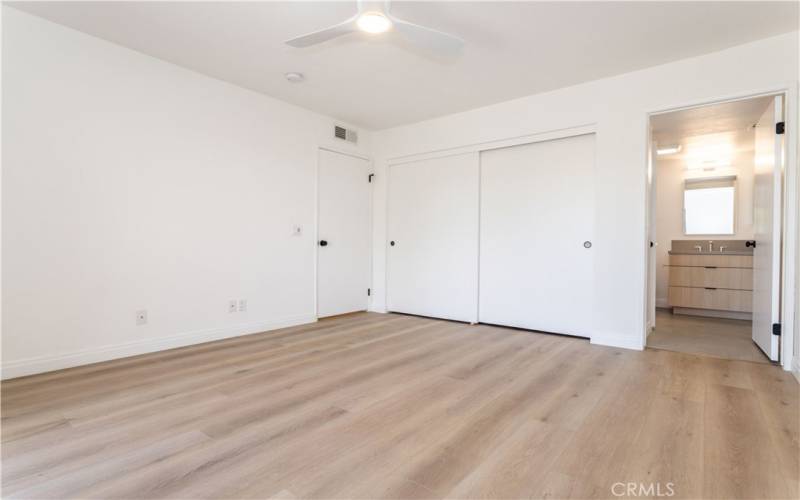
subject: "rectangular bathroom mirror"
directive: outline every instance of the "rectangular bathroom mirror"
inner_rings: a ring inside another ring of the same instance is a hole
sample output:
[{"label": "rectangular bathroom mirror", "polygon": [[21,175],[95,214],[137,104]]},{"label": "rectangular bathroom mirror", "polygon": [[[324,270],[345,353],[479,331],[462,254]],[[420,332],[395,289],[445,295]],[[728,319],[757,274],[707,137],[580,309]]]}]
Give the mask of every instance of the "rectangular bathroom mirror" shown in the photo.
[{"label": "rectangular bathroom mirror", "polygon": [[733,235],[735,231],[734,223],[735,219],[736,181],[735,175],[730,177],[706,179],[689,179],[685,181],[683,205],[684,227],[684,235]]}]

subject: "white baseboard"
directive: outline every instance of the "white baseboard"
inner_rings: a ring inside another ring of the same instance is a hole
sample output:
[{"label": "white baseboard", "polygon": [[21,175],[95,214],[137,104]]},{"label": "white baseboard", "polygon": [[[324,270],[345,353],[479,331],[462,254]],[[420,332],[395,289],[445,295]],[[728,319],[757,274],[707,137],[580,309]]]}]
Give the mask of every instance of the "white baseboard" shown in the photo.
[{"label": "white baseboard", "polygon": [[3,363],[0,369],[0,378],[7,379],[127,357],[181,347],[287,327],[316,322],[317,318],[313,315],[301,315],[274,320],[243,324],[179,334],[163,337],[76,351],[58,355],[34,357]]},{"label": "white baseboard", "polygon": [[590,338],[591,344],[642,351],[644,348],[641,339],[637,336],[602,335],[595,335]]}]

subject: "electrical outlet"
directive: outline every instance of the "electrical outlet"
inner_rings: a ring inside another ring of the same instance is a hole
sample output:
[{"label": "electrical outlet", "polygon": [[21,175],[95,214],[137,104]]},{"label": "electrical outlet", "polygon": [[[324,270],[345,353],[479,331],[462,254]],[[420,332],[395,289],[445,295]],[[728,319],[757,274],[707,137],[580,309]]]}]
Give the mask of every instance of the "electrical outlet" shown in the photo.
[{"label": "electrical outlet", "polygon": [[136,325],[143,325],[147,324],[147,311],[145,310],[138,310],[140,311],[136,311],[135,316]]},{"label": "electrical outlet", "polygon": [[237,312],[238,304],[237,305],[237,300],[233,299],[235,300],[230,300],[228,306],[228,311],[229,313],[233,313]]},{"label": "electrical outlet", "polygon": [[245,299],[240,299],[238,302],[238,311],[241,312],[247,311],[247,300]]}]

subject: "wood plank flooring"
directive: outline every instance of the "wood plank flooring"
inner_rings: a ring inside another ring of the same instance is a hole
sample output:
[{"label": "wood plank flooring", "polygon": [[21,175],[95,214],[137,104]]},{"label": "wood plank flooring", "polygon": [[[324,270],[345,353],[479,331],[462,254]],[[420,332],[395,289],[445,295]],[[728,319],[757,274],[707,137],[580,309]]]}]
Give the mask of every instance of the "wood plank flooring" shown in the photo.
[{"label": "wood plank flooring", "polygon": [[4,498],[611,498],[634,482],[640,497],[675,491],[674,498],[798,498],[800,475],[800,384],[775,366],[654,350],[639,352],[590,345],[586,340],[481,325],[477,326],[406,316],[363,313],[292,328],[2,382],[2,485]]}]

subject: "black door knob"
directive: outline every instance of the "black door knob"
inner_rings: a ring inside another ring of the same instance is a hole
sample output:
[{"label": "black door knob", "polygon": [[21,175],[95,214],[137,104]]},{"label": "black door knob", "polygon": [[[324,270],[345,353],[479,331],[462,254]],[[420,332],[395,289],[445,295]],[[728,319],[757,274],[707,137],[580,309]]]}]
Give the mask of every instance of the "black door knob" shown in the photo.
[{"label": "black door knob", "polygon": [[323,247],[328,245],[328,242],[325,240],[320,240],[319,243],[319,245]]},{"label": "black door knob", "polygon": [[756,241],[752,240],[750,241],[746,241],[746,247],[750,247],[755,248],[756,246]]},{"label": "black door knob", "polygon": [[390,245],[392,246],[395,246],[395,241],[390,241]]}]

